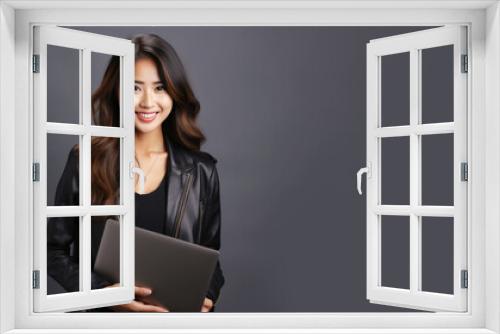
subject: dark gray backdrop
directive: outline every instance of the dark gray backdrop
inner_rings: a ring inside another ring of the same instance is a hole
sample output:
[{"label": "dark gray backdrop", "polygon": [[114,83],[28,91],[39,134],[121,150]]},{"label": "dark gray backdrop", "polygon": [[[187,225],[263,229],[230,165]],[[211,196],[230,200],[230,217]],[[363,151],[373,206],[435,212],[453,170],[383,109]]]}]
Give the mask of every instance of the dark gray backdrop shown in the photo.
[{"label": "dark gray backdrop", "polygon": [[[217,308],[220,312],[354,312],[407,311],[403,309],[370,304],[366,299],[366,196],[357,195],[355,173],[365,165],[366,147],[366,43],[372,39],[418,30],[424,27],[72,27],[76,29],[125,38],[138,33],[156,33],[173,45],[184,64],[194,91],[201,103],[200,124],[208,139],[203,149],[217,157],[220,177],[222,214],[222,264],[226,280]],[[424,250],[424,274],[437,273],[425,281],[429,289],[447,291],[450,287],[452,264],[452,224],[436,224],[444,227],[429,230],[424,239],[435,251]],[[383,279],[392,286],[408,287],[408,225],[392,223],[399,217],[388,217],[384,230],[387,246],[382,250],[385,257]],[[449,176],[450,140],[436,140],[423,154],[423,169],[429,201],[447,201],[453,188]],[[440,52],[423,68],[428,84],[427,100],[439,102],[427,112],[432,122],[448,117],[453,104],[443,87],[449,87],[452,77],[446,75],[450,58]],[[404,57],[388,58],[384,79],[393,78],[396,84],[387,83],[387,91],[394,103],[387,105],[384,125],[404,124],[408,105],[408,66]],[[389,190],[383,194],[384,204],[399,200],[408,205],[408,137],[386,141],[383,145],[392,147],[387,166],[396,165],[384,179]],[[49,97],[50,112],[64,120],[79,88],[75,79],[73,86],[64,77],[72,74],[62,71],[66,74],[49,76],[49,86],[60,86],[58,99]],[[78,141],[76,135],[73,141],[52,139],[49,143],[49,204],[69,148]],[[93,60],[92,86],[96,87],[104,70],[106,57],[98,57]],[[79,63],[55,56],[48,60],[54,69],[75,67]],[[433,165],[428,162],[438,158],[443,160]]]}]

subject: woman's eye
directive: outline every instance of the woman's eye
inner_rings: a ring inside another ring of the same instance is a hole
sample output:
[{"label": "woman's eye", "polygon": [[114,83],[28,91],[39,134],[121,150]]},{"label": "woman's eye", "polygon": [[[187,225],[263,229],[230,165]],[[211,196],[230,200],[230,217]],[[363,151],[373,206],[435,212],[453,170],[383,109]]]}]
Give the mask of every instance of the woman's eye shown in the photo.
[{"label": "woman's eye", "polygon": [[164,86],[157,86],[156,89],[158,91],[163,91],[164,90]]},{"label": "woman's eye", "polygon": [[140,88],[138,86],[134,86],[134,91],[136,92],[140,90]]}]

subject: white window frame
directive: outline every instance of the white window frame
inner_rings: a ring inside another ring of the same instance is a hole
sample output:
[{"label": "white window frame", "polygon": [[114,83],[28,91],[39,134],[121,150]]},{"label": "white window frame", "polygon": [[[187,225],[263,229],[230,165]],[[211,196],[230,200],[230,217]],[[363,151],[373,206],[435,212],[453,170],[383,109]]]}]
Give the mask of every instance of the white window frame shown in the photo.
[{"label": "white window frame", "polygon": [[[127,328],[127,333],[152,333],[154,327],[165,333],[183,332],[218,333],[436,333],[500,333],[500,205],[500,118],[497,112],[500,108],[500,12],[498,1],[422,0],[390,1],[365,0],[355,1],[284,1],[199,1],[191,0],[162,2],[158,1],[25,1],[7,0],[0,3],[0,166],[0,333],[115,333]],[[32,190],[31,171],[31,152],[32,123],[30,112],[32,107],[30,74],[31,64],[31,28],[33,24],[80,25],[308,25],[417,25],[468,24],[470,28],[470,78],[468,127],[469,177],[468,203],[469,236],[468,254],[470,261],[468,313],[253,313],[169,314],[32,314],[32,298],[30,253],[32,248],[31,231],[33,211],[26,199]]]},{"label": "white window frame", "polygon": [[[467,310],[467,289],[461,287],[461,271],[467,269],[467,181],[461,180],[460,166],[462,162],[467,162],[467,83],[469,74],[463,71],[462,56],[467,54],[467,27],[458,25],[449,25],[404,34],[371,40],[367,47],[367,161],[368,169],[366,186],[367,212],[367,298],[373,303],[431,311],[452,311],[463,312]],[[453,118],[452,122],[422,123],[422,77],[421,73],[422,51],[428,49],[446,45],[452,45],[453,100]],[[425,246],[422,239],[422,220],[424,216],[451,217],[453,226],[453,255],[452,294],[422,291],[422,251]],[[422,198],[422,135],[452,134],[453,171],[453,205],[449,206],[421,204]],[[408,53],[409,85],[409,124],[397,126],[383,126],[381,101],[382,83],[382,57],[402,53]],[[385,217],[390,215],[403,216],[409,218],[400,222],[409,226],[409,289],[382,286],[382,264],[384,260],[381,253],[383,245],[382,225]],[[382,177],[382,140],[389,137],[408,138],[409,168],[409,205],[391,205],[391,203],[382,203],[382,188],[384,184]]]},{"label": "white window frame", "polygon": [[[134,299],[134,196],[131,170],[133,162],[135,132],[133,106],[134,45],[126,40],[63,28],[48,26],[35,26],[33,34],[33,53],[39,56],[39,72],[33,75],[33,96],[34,162],[39,164],[40,181],[33,183],[33,236],[34,242],[33,269],[39,271],[39,288],[34,289],[33,305],[35,312],[60,311],[71,311],[127,303]],[[79,215],[79,286],[79,291],[70,293],[47,295],[47,226],[49,217],[71,217]],[[78,52],[80,89],[79,110],[79,124],[49,122],[47,110],[47,75],[48,45],[69,48]],[[79,135],[79,169],[80,199],[78,206],[47,206],[47,134]],[[120,89],[119,114],[120,124],[118,128],[92,125],[91,94],[91,66],[92,51],[120,57]],[[93,216],[120,216],[119,250],[120,286],[106,289],[91,289],[91,225]],[[116,205],[91,205],[91,141],[93,136],[100,137],[113,137],[119,140],[120,203]]]}]

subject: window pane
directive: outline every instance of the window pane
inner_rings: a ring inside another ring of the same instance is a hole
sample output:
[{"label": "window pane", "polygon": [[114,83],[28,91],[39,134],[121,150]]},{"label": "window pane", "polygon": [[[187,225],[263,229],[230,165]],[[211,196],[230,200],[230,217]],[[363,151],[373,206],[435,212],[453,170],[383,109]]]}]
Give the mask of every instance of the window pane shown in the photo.
[{"label": "window pane", "polygon": [[[120,283],[120,247],[121,243],[120,236],[121,224],[117,217],[105,216],[93,216],[91,219],[91,257],[93,270],[95,275],[99,276],[99,278],[112,284],[116,283]],[[106,229],[109,229],[106,232],[107,236],[103,238]],[[114,220],[116,224],[115,224],[108,219]],[[97,289],[99,287],[92,287],[93,289]]]},{"label": "window pane", "polygon": [[409,137],[389,137],[387,138],[381,138],[381,204],[400,205],[409,205],[410,180],[409,171],[409,154],[410,150],[409,145]]},{"label": "window pane", "polygon": [[454,174],[453,134],[440,134],[438,135],[425,135],[421,137],[422,175],[422,205],[437,205],[454,206],[454,186],[453,182]]},{"label": "window pane", "polygon": [[388,126],[409,125],[410,115],[410,54],[407,52],[398,54],[383,56],[381,58],[381,126],[384,127]]},{"label": "window pane", "polygon": [[453,68],[454,64],[453,49],[453,45],[450,45],[421,50],[421,70],[422,82],[421,86],[422,102],[422,123],[452,122],[454,119],[453,115],[454,103],[454,77]]},{"label": "window pane", "polygon": [[79,286],[79,237],[80,217],[55,217],[47,219],[47,295],[80,291]]},{"label": "window pane", "polygon": [[410,239],[409,216],[381,216],[381,286],[409,289],[410,281],[409,275],[410,271]]},{"label": "window pane", "polygon": [[80,124],[80,67],[79,58],[80,50],[50,45],[47,45],[47,122],[56,122],[76,124]]},{"label": "window pane", "polygon": [[120,139],[109,137],[92,137],[91,158],[92,169],[91,178],[92,205],[120,205],[120,199]]},{"label": "window pane", "polygon": [[120,127],[120,114],[119,99],[120,77],[120,64],[119,57],[115,56],[107,76],[106,81],[104,81],[104,75],[113,56],[94,52],[91,52],[91,80],[92,102],[93,107],[91,124],[94,125],[116,127]]},{"label": "window pane", "polygon": [[[79,136],[75,135],[47,134],[47,206],[76,205],[80,205],[79,193],[79,179],[78,172],[80,156],[78,148],[79,140]],[[78,189],[74,189],[75,184]]]},{"label": "window pane", "polygon": [[454,264],[453,257],[453,234],[454,226],[452,217],[422,217],[422,290],[424,291],[453,294],[453,268]]}]

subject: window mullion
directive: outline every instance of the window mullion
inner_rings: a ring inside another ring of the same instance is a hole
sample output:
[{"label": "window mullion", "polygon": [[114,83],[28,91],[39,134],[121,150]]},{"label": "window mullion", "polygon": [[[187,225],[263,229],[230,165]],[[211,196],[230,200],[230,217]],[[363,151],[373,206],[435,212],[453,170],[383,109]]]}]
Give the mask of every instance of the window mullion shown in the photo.
[{"label": "window mullion", "polygon": [[90,273],[91,269],[91,256],[90,252],[91,244],[91,218],[90,213],[87,209],[89,209],[91,204],[91,133],[88,131],[91,124],[91,83],[90,79],[91,69],[91,53],[87,48],[81,51],[82,64],[81,69],[81,92],[82,96],[81,107],[82,123],[85,130],[83,137],[82,157],[83,165],[81,176],[81,185],[83,192],[83,206],[86,210],[83,217],[80,238],[80,276],[83,287],[83,291],[90,291],[91,287]]},{"label": "window mullion", "polygon": [[[416,139],[417,151],[416,153],[417,157],[417,163],[414,168],[417,168],[416,200],[418,209],[422,206],[422,135],[441,133],[445,133],[448,131],[454,132],[454,127],[453,122],[442,123],[438,124],[431,124],[427,125],[422,123],[422,50],[417,50],[417,76],[418,80],[417,91],[417,102],[416,113],[414,121],[416,122],[415,127],[418,129],[422,128],[422,130],[432,128],[436,130],[436,132],[428,131],[417,131],[416,133],[417,141]],[[418,279],[416,289],[420,292],[422,292],[422,253],[423,246],[422,241],[422,220],[423,214],[415,212],[418,215],[416,223],[418,227],[416,231],[417,236],[418,254],[417,264],[418,268]],[[450,127],[447,130],[442,128],[446,126]],[[450,209],[454,212],[453,207]]]},{"label": "window mullion", "polygon": [[454,133],[454,122],[444,122],[440,123],[417,124],[413,127],[408,125],[397,126],[381,127],[374,130],[374,135],[380,138],[393,137],[404,136],[408,136],[413,133],[420,135],[428,135],[437,134]]},{"label": "window mullion", "polygon": [[407,215],[414,214],[420,216],[445,217],[452,217],[455,213],[455,208],[452,206],[415,206],[415,207],[407,205],[377,205],[373,210],[374,213],[380,215]]},{"label": "window mullion", "polygon": [[[414,208],[418,205],[419,185],[419,167],[420,163],[419,150],[419,137],[415,131],[418,124],[419,104],[419,52],[417,48],[410,51],[410,155],[410,208]],[[419,233],[419,217],[411,209],[410,217],[410,293],[416,293],[419,285],[420,271],[419,260],[420,256]]]},{"label": "window mullion", "polygon": [[135,247],[134,236],[135,232],[134,177],[130,175],[129,170],[130,163],[134,162],[135,142],[135,116],[133,108],[134,102],[134,72],[124,70],[128,68],[134,68],[135,61],[134,54],[121,56],[120,71],[120,77],[123,78],[120,83],[120,119],[125,130],[126,134],[120,145],[120,156],[122,160],[122,164],[120,180],[120,202],[126,209],[128,214],[124,215],[122,221],[122,237],[121,241],[122,248],[120,252],[120,279],[124,287],[129,289],[132,300],[134,297],[135,273]]}]

